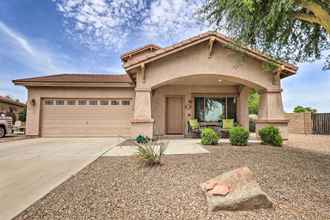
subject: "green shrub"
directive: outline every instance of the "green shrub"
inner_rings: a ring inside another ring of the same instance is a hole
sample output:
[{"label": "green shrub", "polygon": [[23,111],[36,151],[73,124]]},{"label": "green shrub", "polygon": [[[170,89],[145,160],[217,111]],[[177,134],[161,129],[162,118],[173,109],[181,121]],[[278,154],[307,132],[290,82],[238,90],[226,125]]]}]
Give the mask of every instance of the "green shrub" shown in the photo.
[{"label": "green shrub", "polygon": [[269,144],[275,146],[282,146],[283,140],[280,134],[279,129],[272,126],[268,126],[259,130],[259,135],[261,139],[263,144]]},{"label": "green shrub", "polygon": [[140,144],[145,144],[149,142],[150,142],[150,138],[147,136],[142,135],[138,135],[136,138],[136,142]]},{"label": "green shrub", "polygon": [[219,139],[219,135],[211,128],[204,128],[203,130],[202,128],[201,137],[201,143],[204,145],[214,145],[218,144]]},{"label": "green shrub", "polygon": [[246,146],[248,142],[249,134],[249,133],[245,128],[239,127],[235,127],[231,129],[230,128],[229,135],[230,142],[232,145],[241,146]]},{"label": "green shrub", "polygon": [[23,122],[27,121],[26,120],[26,112],[27,114],[26,106],[20,113],[19,111],[18,117],[19,115],[19,120]]},{"label": "green shrub", "polygon": [[141,163],[145,165],[150,166],[160,165],[161,163],[161,159],[166,149],[166,147],[164,143],[154,142],[148,142],[144,144],[138,144],[137,152],[136,154]]}]

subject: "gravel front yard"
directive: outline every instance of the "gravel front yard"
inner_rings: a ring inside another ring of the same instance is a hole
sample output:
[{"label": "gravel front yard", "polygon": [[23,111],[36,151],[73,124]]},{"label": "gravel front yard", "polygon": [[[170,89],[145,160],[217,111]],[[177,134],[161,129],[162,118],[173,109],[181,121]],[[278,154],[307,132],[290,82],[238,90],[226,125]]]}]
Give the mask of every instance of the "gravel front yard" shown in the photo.
[{"label": "gravel front yard", "polygon": [[[142,168],[138,166],[135,157],[102,157],[64,183],[19,215],[16,219],[330,219],[330,155],[290,148],[280,148],[258,145],[246,147],[233,147],[229,145],[206,147],[212,153],[196,155],[173,155],[164,157],[164,166],[153,168]],[[237,168],[242,166],[247,166],[255,173],[262,188],[273,200],[276,205],[273,209],[235,212],[223,211],[215,213],[208,213],[205,199],[200,189],[199,184],[226,171]]]}]

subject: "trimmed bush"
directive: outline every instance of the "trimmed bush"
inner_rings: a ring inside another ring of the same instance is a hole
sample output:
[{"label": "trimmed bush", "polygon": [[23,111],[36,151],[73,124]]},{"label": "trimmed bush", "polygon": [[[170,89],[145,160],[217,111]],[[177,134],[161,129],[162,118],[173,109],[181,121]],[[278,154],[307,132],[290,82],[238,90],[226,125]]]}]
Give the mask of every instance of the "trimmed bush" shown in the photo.
[{"label": "trimmed bush", "polygon": [[214,145],[218,144],[219,139],[219,135],[211,128],[204,128],[203,130],[202,128],[201,137],[201,143],[204,145]]},{"label": "trimmed bush", "polygon": [[161,163],[161,159],[167,147],[166,146],[164,143],[152,142],[148,142],[144,144],[139,144],[137,149],[137,153],[136,154],[138,158],[143,165],[151,166],[160,165]]},{"label": "trimmed bush", "polygon": [[230,129],[229,133],[229,137],[231,145],[240,146],[246,146],[248,142],[249,134],[249,130],[248,132],[245,128],[239,127],[235,127],[231,129]]},{"label": "trimmed bush", "polygon": [[267,144],[275,146],[282,146],[283,140],[280,134],[279,129],[272,126],[268,126],[259,130],[259,135],[262,141],[262,144]]},{"label": "trimmed bush", "polygon": [[140,144],[145,144],[149,142],[150,142],[150,138],[147,136],[142,135],[138,135],[136,138],[136,142]]}]

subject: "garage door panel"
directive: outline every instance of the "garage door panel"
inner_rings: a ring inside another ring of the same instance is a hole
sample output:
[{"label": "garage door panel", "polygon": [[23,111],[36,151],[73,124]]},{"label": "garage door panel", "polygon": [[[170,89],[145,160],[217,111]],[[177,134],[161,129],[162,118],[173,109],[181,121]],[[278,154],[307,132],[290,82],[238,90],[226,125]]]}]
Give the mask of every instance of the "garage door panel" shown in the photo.
[{"label": "garage door panel", "polygon": [[[77,113],[71,112],[73,113],[68,112],[63,115],[63,113],[58,114],[60,113],[52,114],[52,116],[50,117],[44,117],[45,121],[50,120],[59,120],[63,121],[70,120],[86,120],[84,121],[93,120],[100,120],[98,121],[106,120],[108,120],[103,117],[106,115],[109,117],[113,118],[117,120],[123,120],[127,118],[127,116],[131,115],[130,112],[120,111],[120,115],[118,112],[114,114],[115,113],[108,112],[104,112],[104,113],[97,111],[92,112],[94,113],[88,113],[91,114],[95,114],[93,115],[86,115],[86,113]],[[50,111],[49,114],[51,114]]]},{"label": "garage door panel", "polygon": [[[56,105],[55,99],[45,99],[42,103],[41,135],[50,137],[59,136],[130,136],[130,122],[133,116],[133,108],[131,99],[129,105],[123,105],[120,101],[118,105],[107,105],[100,105],[99,99],[97,105],[67,105],[67,99],[60,99],[65,101],[60,105]],[[51,104],[47,104],[46,100],[51,102]]]}]

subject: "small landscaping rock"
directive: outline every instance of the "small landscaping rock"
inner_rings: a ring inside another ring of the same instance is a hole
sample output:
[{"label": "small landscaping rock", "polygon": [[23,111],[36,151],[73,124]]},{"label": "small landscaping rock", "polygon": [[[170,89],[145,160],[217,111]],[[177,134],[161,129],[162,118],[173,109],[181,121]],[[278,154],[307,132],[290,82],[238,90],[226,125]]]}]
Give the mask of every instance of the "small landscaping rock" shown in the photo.
[{"label": "small landscaping rock", "polygon": [[248,167],[244,167],[225,173],[210,180],[200,185],[201,186],[206,195],[209,211],[226,210],[248,210],[262,208],[268,208],[272,207],[272,203],[268,196],[262,191],[259,185],[256,180],[255,176],[252,172]]}]

